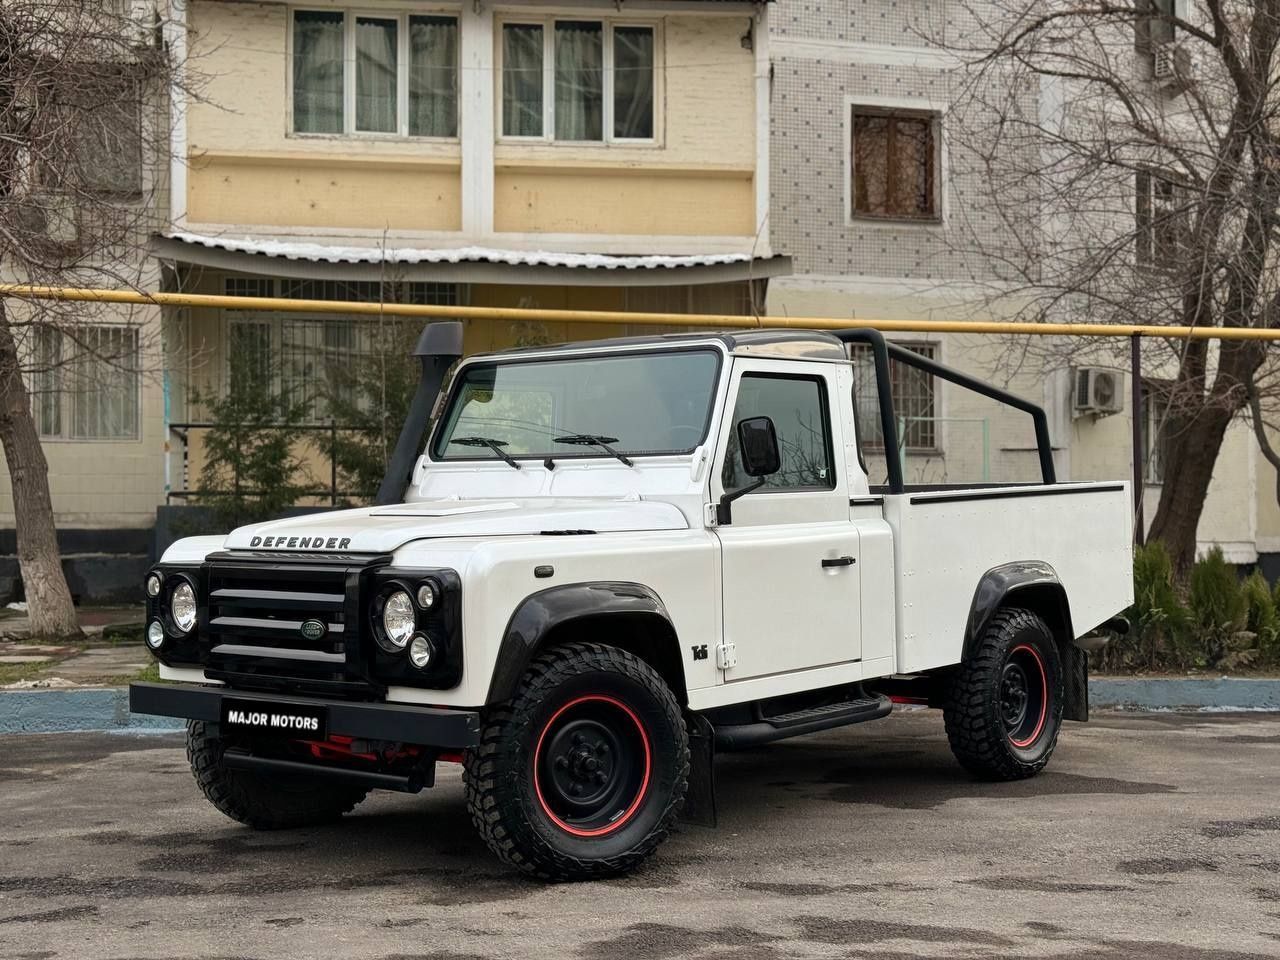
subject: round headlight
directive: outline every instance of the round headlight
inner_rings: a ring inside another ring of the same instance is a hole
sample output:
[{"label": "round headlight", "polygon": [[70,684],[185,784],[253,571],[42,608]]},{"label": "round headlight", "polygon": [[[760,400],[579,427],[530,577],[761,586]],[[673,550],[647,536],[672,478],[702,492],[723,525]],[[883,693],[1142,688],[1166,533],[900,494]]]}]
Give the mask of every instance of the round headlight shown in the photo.
[{"label": "round headlight", "polygon": [[431,583],[427,582],[420,585],[417,591],[417,600],[419,607],[425,610],[430,610],[436,601],[436,591]]},{"label": "round headlight", "polygon": [[148,596],[153,598],[159,595],[162,586],[160,577],[157,574],[153,573],[147,577],[146,584],[146,592]]},{"label": "round headlight", "polygon": [[410,595],[402,590],[398,590],[387,598],[382,615],[382,625],[387,638],[395,647],[403,649],[409,641],[415,627],[414,609]]},{"label": "round headlight", "polygon": [[163,644],[165,639],[163,625],[158,621],[152,621],[149,625],[146,632],[146,640],[149,646],[153,649],[159,649]]},{"label": "round headlight", "polygon": [[430,641],[424,635],[417,635],[413,639],[408,652],[408,656],[411,663],[415,668],[424,669],[430,664],[434,652]]},{"label": "round headlight", "polygon": [[189,582],[184,581],[175,588],[170,598],[170,609],[175,626],[183,633],[189,632],[195,625],[197,617],[197,604],[194,590]]}]

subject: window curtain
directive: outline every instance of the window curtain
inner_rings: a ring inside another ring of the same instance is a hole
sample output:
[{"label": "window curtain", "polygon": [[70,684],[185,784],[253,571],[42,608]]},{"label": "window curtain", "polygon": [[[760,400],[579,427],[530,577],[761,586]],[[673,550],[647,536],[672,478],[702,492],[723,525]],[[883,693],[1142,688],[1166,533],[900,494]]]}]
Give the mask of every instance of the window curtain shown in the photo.
[{"label": "window curtain", "polygon": [[557,21],[555,25],[555,139],[571,141],[598,141],[603,139],[603,30],[601,22]]},{"label": "window curtain", "polygon": [[508,24],[503,26],[503,136],[543,136],[543,27],[536,25]]},{"label": "window curtain", "polygon": [[618,138],[651,139],[653,134],[654,74],[654,32],[652,28],[619,26],[613,32],[614,68],[614,108],[613,135]]},{"label": "window curtain", "polygon": [[293,96],[294,130],[306,133],[342,133],[344,126],[343,95],[343,14],[339,12],[296,11],[294,18]]},{"label": "window curtain", "polygon": [[359,17],[356,21],[356,128],[362,131],[394,133],[398,131],[397,112],[397,21]]},{"label": "window curtain", "polygon": [[455,137],[457,133],[458,25],[453,17],[412,16],[409,21],[410,41],[409,84],[409,133],[416,136]]}]

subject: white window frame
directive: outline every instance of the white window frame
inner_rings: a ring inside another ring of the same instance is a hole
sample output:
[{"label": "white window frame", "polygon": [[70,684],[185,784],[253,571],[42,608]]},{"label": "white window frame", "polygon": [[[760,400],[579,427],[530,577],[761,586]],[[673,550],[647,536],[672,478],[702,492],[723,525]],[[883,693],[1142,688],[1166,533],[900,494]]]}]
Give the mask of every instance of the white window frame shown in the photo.
[{"label": "white window frame", "polygon": [[[843,221],[845,226],[863,229],[907,229],[936,230],[947,225],[950,219],[949,174],[949,141],[946,120],[949,105],[942,102],[916,98],[870,95],[844,97],[843,136]],[[936,152],[934,182],[937,215],[931,218],[854,215],[854,173],[853,166],[854,126],[853,114],[858,108],[889,113],[899,112],[921,118],[927,115],[932,117]]]},{"label": "white window frame", "polygon": [[[404,140],[429,143],[458,143],[461,139],[463,124],[461,77],[462,17],[460,9],[452,7],[426,7],[410,10],[383,10],[356,8],[335,9],[331,7],[298,6],[289,8],[287,27],[287,52],[286,89],[288,109],[287,136],[314,139],[335,139]],[[300,13],[343,13],[343,131],[339,133],[309,132],[295,130],[293,77],[294,37],[294,15]],[[451,137],[411,134],[409,130],[409,22],[411,17],[449,16],[456,21],[458,34],[457,133]],[[397,128],[396,132],[359,130],[356,126],[356,18],[397,21]]]},{"label": "white window frame", "polygon": [[[661,147],[663,123],[661,110],[664,100],[660,84],[663,74],[665,48],[661,21],[632,18],[602,17],[585,11],[581,14],[565,14],[542,16],[505,15],[495,18],[494,39],[496,139],[498,143],[563,145],[576,147],[613,145],[647,147]],[[554,53],[555,25],[556,21],[584,21],[601,23],[603,30],[603,91],[602,140],[559,140],[555,138]],[[507,25],[540,26],[543,30],[543,134],[539,136],[504,135],[503,98],[504,73],[503,42],[504,30]],[[620,27],[646,28],[653,31],[653,136],[648,138],[626,138],[614,136],[614,30]]]}]

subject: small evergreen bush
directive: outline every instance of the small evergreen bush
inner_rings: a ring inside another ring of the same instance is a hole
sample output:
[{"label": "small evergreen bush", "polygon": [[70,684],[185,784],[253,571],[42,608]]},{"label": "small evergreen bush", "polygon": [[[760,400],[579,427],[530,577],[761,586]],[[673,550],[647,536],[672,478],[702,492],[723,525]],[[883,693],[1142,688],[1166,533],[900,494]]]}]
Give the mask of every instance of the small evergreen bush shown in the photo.
[{"label": "small evergreen bush", "polygon": [[1247,611],[1247,628],[1254,636],[1259,655],[1269,659],[1274,655],[1280,635],[1280,617],[1271,588],[1259,570],[1255,570],[1243,583],[1241,588],[1245,599]]},{"label": "small evergreen bush", "polygon": [[1130,634],[1114,638],[1096,657],[1096,668],[1103,670],[1139,670],[1166,667],[1179,661],[1188,623],[1188,614],[1178,595],[1170,556],[1162,541],[1153,541],[1135,549],[1133,567],[1135,602],[1127,613],[1131,626]]},{"label": "small evergreen bush", "polygon": [[1189,603],[1193,633],[1195,665],[1229,669],[1250,663],[1257,656],[1253,635],[1247,631],[1249,606],[1234,567],[1227,563],[1220,548],[1215,546],[1193,566],[1190,579]]}]

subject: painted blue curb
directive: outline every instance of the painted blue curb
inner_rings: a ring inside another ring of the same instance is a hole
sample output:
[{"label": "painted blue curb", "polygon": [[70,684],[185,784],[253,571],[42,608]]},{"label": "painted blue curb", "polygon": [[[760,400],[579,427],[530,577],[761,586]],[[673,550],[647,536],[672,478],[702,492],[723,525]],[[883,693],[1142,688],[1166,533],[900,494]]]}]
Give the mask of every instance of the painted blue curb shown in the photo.
[{"label": "painted blue curb", "polygon": [[1280,711],[1280,679],[1210,678],[1104,678],[1089,679],[1090,707],[1144,710],[1195,710],[1205,712],[1229,712]]},{"label": "painted blue curb", "polygon": [[183,725],[181,721],[171,718],[130,714],[128,707],[128,692],[126,688],[93,688],[68,690],[35,690],[0,692],[0,734],[75,731],[131,730],[179,730]]}]

